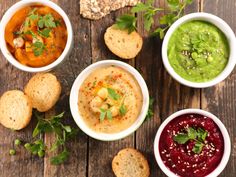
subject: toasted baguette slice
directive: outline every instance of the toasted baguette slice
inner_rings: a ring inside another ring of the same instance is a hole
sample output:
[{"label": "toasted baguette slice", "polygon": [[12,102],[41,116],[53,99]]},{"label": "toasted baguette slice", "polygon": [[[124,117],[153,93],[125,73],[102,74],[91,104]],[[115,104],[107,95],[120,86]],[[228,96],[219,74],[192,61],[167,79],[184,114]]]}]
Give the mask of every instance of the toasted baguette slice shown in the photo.
[{"label": "toasted baguette slice", "polygon": [[22,129],[27,126],[31,119],[32,113],[32,105],[31,101],[28,96],[25,95],[22,91],[16,90],[12,90],[4,93],[0,99],[0,123],[7,128],[18,130]]},{"label": "toasted baguette slice", "polygon": [[35,75],[30,79],[25,88],[25,92],[27,96],[28,95],[32,101],[33,108],[35,108],[39,111],[41,112],[45,112],[49,110],[55,105],[58,100],[61,93],[61,86],[55,75],[54,75],[50,73],[40,73]]},{"label": "toasted baguette slice", "polygon": [[128,148],[121,150],[114,158],[112,162],[112,167],[114,174],[115,172],[116,177],[149,177],[150,173],[148,162],[142,154],[136,150],[132,148]]},{"label": "toasted baguette slice", "polygon": [[127,30],[123,30],[117,29],[115,25],[113,25],[106,30],[104,37],[105,43],[112,53],[113,53],[121,58],[126,59],[130,59],[135,58],[140,51],[142,47],[143,43],[143,40],[141,36],[135,31],[129,34]]}]

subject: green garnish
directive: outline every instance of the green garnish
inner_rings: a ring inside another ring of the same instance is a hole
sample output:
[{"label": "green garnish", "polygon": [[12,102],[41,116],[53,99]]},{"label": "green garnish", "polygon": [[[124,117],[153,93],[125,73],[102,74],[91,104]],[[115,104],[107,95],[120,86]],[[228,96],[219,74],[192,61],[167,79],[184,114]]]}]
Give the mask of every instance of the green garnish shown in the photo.
[{"label": "green garnish", "polygon": [[202,150],[205,144],[204,143],[208,134],[209,133],[205,130],[201,128],[198,128],[197,130],[191,127],[190,127],[186,129],[187,133],[180,133],[174,136],[173,135],[173,140],[179,144],[184,144],[191,140],[195,141],[195,144],[192,150],[193,152],[198,154],[201,153]]},{"label": "green garnish", "polygon": [[33,48],[33,51],[35,56],[39,56],[42,55],[42,54],[46,48],[46,47],[42,42],[38,41],[36,41],[36,42],[32,44]]},{"label": "green garnish", "polygon": [[40,16],[38,22],[38,27],[41,28],[45,28],[43,27],[50,28],[55,28],[56,26],[56,24],[53,16],[51,15],[53,14],[48,13],[50,14],[43,15],[45,16]]},{"label": "green garnish", "polygon": [[[117,18],[116,22],[116,26],[120,29],[127,29],[129,33],[136,30],[137,29],[136,25],[137,19],[134,14],[136,13],[140,13],[143,17],[144,21],[144,27],[146,31],[150,32],[151,28],[155,21],[154,22],[154,17],[158,12],[162,12],[163,10],[162,8],[158,8],[153,5],[154,1],[155,0],[149,0],[145,3],[139,3],[131,9],[131,14],[126,14],[121,16]],[[169,8],[166,15],[160,17],[159,22],[162,26],[155,29],[150,33],[153,35],[158,35],[162,39],[164,36],[167,29],[178,19],[183,15],[184,8],[188,5],[192,3],[193,0],[166,0]]]},{"label": "green garnish", "polygon": [[16,154],[16,150],[14,149],[10,149],[9,152],[10,155],[15,155]]},{"label": "green garnish", "polygon": [[24,146],[28,151],[35,155],[39,155],[37,156],[42,157],[46,154],[46,150],[53,151],[54,151],[60,147],[62,147],[63,151],[57,155],[51,158],[51,163],[55,165],[61,164],[62,163],[68,159],[69,155],[69,153],[66,148],[66,144],[70,138],[74,137],[77,134],[78,130],[73,128],[72,127],[68,125],[64,125],[62,122],[64,114],[64,112],[58,115],[50,117],[52,118],[46,119],[42,118],[41,116],[36,113],[35,114],[38,120],[38,122],[34,130],[32,135],[34,139],[37,135],[41,135],[38,137],[41,137],[43,133],[53,133],[56,135],[56,139],[52,146],[50,147],[46,147],[46,146],[41,138],[40,138],[32,143],[26,143]]},{"label": "green garnish", "polygon": [[17,139],[15,139],[14,144],[17,146],[21,145],[21,140]]},{"label": "green garnish", "polygon": [[51,31],[51,29],[47,28],[44,29],[40,31],[41,30],[38,30],[38,34],[43,37],[47,38],[51,35],[49,35]]},{"label": "green garnish", "polygon": [[100,108],[100,121],[103,121],[105,118],[106,117],[110,120],[112,120],[112,114],[110,109],[107,110]]},{"label": "green garnish", "polygon": [[117,100],[121,97],[115,90],[111,88],[107,88],[109,97],[113,99],[113,100]]},{"label": "green garnish", "polygon": [[154,98],[150,97],[149,100],[149,106],[148,111],[146,116],[146,120],[147,120],[153,117],[154,113],[153,110]]},{"label": "green garnish", "polygon": [[122,104],[119,109],[119,112],[121,116],[124,116],[126,114],[127,110],[126,106],[123,104]]}]

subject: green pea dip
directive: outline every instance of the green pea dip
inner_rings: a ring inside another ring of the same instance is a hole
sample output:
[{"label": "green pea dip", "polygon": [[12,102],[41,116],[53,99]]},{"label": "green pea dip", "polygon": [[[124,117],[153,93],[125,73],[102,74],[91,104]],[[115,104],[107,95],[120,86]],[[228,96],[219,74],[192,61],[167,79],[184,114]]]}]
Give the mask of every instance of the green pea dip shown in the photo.
[{"label": "green pea dip", "polygon": [[225,35],[224,35],[222,31],[212,24],[204,21],[195,20],[197,21],[191,21],[181,25],[180,27],[175,30],[170,39],[168,45],[168,57],[170,64],[176,72],[183,78],[190,81],[195,82],[205,82],[213,79],[219,75],[223,71],[226,66],[228,62],[229,54],[229,45]]}]

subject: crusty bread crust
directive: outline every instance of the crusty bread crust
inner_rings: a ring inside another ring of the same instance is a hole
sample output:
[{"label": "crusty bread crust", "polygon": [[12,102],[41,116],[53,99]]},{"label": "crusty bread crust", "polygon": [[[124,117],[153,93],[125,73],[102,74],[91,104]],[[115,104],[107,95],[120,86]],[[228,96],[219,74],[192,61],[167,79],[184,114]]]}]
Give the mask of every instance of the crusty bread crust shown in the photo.
[{"label": "crusty bread crust", "polygon": [[24,90],[27,96],[28,95],[32,101],[33,108],[35,108],[39,111],[41,112],[45,112],[49,110],[55,105],[58,100],[61,93],[61,87],[60,83],[57,79],[56,76],[50,73],[38,73],[31,78],[27,84]]},{"label": "crusty bread crust", "polygon": [[115,25],[113,25],[106,30],[104,37],[105,43],[112,53],[113,53],[121,58],[126,59],[131,59],[136,57],[140,51],[142,47],[143,43],[143,40],[141,36],[135,31],[129,34],[127,30],[121,30],[116,28]]},{"label": "crusty bread crust", "polygon": [[144,156],[138,151],[132,148],[127,148],[120,151],[119,152],[114,158],[112,162],[112,167],[114,174],[115,172],[116,177],[149,177],[150,173],[150,171],[148,163]]},{"label": "crusty bread crust", "polygon": [[28,125],[31,119],[32,113],[32,105],[31,101],[28,96],[23,93],[22,91],[16,90],[12,90],[4,93],[0,99],[0,123],[7,128],[18,130],[22,129]]}]

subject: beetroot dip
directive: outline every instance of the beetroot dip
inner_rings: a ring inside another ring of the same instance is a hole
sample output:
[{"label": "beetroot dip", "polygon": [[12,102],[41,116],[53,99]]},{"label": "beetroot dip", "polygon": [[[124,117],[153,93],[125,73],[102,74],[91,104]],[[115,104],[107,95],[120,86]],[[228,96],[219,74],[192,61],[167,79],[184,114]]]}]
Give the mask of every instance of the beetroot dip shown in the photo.
[{"label": "beetroot dip", "polygon": [[[196,114],[185,114],[175,118],[167,124],[160,136],[159,145],[159,150],[161,158],[166,166],[174,173],[179,176],[188,177],[202,177],[207,175],[217,168],[222,158],[224,150],[224,142],[222,134],[218,126],[214,122],[213,120],[209,118],[202,115]],[[173,137],[180,133],[185,131],[187,127],[201,128],[207,131],[208,133],[204,143],[205,144],[200,153],[194,153],[192,150],[195,144],[195,140],[190,140],[183,144],[179,144],[173,140]]]}]

